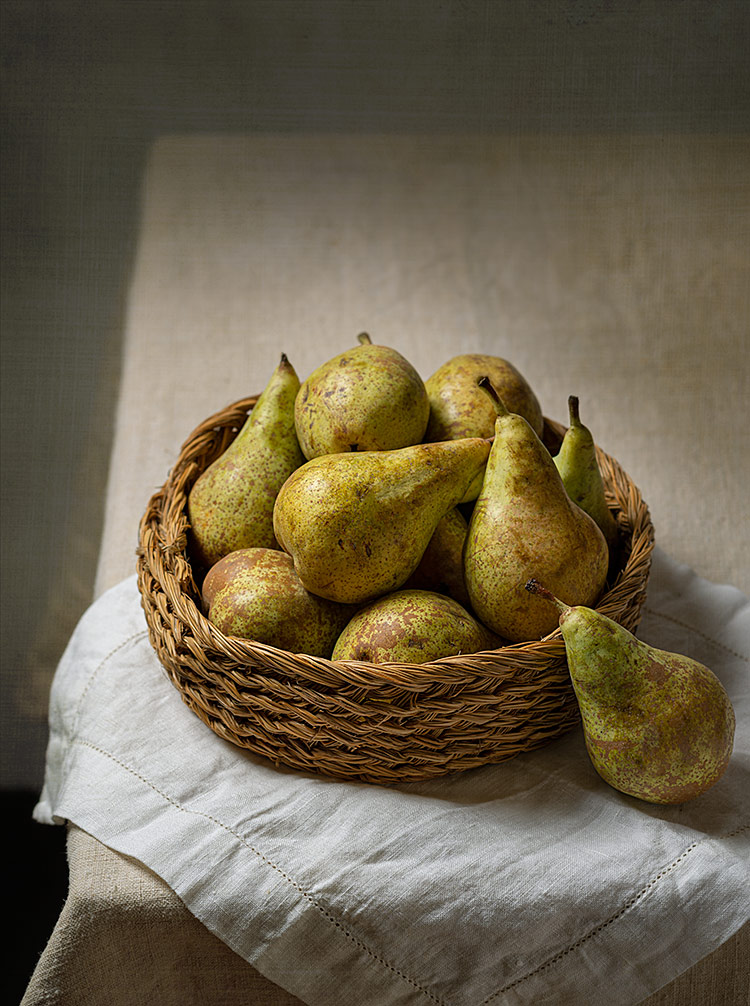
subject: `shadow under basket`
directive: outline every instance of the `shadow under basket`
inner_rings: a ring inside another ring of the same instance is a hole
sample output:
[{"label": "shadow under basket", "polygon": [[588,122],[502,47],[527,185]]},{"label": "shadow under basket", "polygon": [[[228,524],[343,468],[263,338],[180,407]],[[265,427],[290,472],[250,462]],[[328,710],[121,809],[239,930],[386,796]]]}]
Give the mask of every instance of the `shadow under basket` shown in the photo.
[{"label": "shadow under basket", "polygon": [[[257,400],[256,395],[237,402],[203,422],[188,438],[164,486],[152,497],[140,524],[137,566],[139,588],[152,644],[161,663],[188,707],[220,737],[276,764],[307,772],[386,785],[423,780],[505,760],[548,744],[580,722],[568,672],[564,645],[559,628],[542,640],[518,643],[487,652],[445,658],[425,664],[340,662],[283,651],[268,645],[224,635],[202,615],[200,596],[189,558],[186,501],[194,481],[229,445]],[[596,609],[634,632],[645,597],[654,542],[652,519],[639,491],[614,459],[597,451],[609,502],[620,531],[620,555]],[[545,419],[544,443],[553,451],[559,446],[565,427]]]}]

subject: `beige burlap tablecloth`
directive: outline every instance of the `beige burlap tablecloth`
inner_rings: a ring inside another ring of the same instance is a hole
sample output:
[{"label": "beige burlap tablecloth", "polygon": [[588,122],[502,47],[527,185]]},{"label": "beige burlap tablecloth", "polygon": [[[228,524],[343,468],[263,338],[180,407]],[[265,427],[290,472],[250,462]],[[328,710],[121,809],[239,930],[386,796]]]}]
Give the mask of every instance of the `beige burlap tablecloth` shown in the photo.
[{"label": "beige burlap tablecloth", "polygon": [[126,344],[97,594],[132,571],[133,528],[152,489],[162,483],[178,446],[197,423],[232,401],[260,391],[284,349],[302,377],[327,358],[351,346],[360,330],[404,353],[425,377],[457,352],[486,352],[509,358],[531,382],[548,417],[566,422],[568,395],[579,395],[582,415],[604,450],[616,457],[646,496],[663,550],[710,581],[731,583],[750,595],[750,577],[745,548],[749,525],[746,497],[750,485],[745,435],[750,397],[750,266],[747,255],[750,142],[745,136],[328,136],[206,136],[165,138],[156,145],[144,185],[142,227],[126,321]]},{"label": "beige burlap tablecloth", "polygon": [[[745,556],[747,471],[743,418],[748,398],[747,139],[704,136],[276,136],[168,136],[155,146],[144,184],[142,228],[128,308],[122,379],[97,586],[98,596],[132,572],[138,518],[190,430],[209,413],[262,388],[283,349],[301,375],[351,344],[360,329],[403,352],[425,377],[456,352],[479,351],[508,357],[528,377],[549,417],[565,421],[567,395],[578,394],[583,417],[600,443],[630,473],[651,507],[660,549],[709,580],[750,590]],[[41,1002],[54,987],[76,987],[80,1002],[96,1002],[102,988],[81,977],[82,967],[107,949],[121,959],[129,940],[102,940],[102,932],[127,934],[130,919],[148,920],[143,981],[164,977],[162,1002],[178,1001],[191,981],[209,983],[206,961],[232,974],[216,1002],[242,1001],[256,976],[248,964],[225,953],[149,870],[105,849],[74,828],[70,833],[71,899],[26,998]],[[737,937],[653,1002],[724,1002],[743,979]],[[113,992],[111,1002],[141,1002],[136,977]],[[77,961],[61,949],[88,927]],[[284,991],[266,984],[263,1002],[289,1002]],[[174,938],[159,942],[152,922],[161,919]],[[82,926],[82,918],[108,920],[102,928]]]}]

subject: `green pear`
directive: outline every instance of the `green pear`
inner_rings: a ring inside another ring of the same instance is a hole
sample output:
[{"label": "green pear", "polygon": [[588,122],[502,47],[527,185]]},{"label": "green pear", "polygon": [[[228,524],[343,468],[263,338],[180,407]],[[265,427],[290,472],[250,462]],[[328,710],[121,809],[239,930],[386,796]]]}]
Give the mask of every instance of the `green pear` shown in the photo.
[{"label": "green pear", "polygon": [[542,638],[557,628],[557,618],[544,601],[529,595],[524,586],[533,574],[543,578],[568,604],[592,604],[605,586],[609,560],[607,544],[597,524],[569,498],[550,453],[524,418],[509,412],[489,381],[483,378],[479,381],[496,408],[495,434],[480,494],[471,517],[464,553],[464,575],[473,610],[479,619],[500,636],[515,642]]},{"label": "green pear", "polygon": [[430,416],[425,438],[428,442],[467,437],[491,437],[494,432],[496,413],[491,401],[482,392],[476,383],[480,377],[487,376],[509,410],[524,417],[541,439],[544,423],[540,404],[528,382],[510,362],[499,357],[483,354],[461,354],[447,361],[425,381],[430,405]]},{"label": "green pear", "polygon": [[419,443],[423,438],[429,415],[429,403],[423,381],[415,369],[400,353],[389,347],[373,344],[365,332],[359,338],[360,345],[342,353],[318,367],[301,385],[295,404],[295,420],[298,439],[305,457],[310,459],[323,455],[353,451],[391,450]]},{"label": "green pear", "polygon": [[468,530],[468,522],[459,509],[455,506],[440,520],[415,571],[404,584],[405,588],[433,591],[451,597],[465,607],[470,607],[470,602],[464,580],[463,565],[463,550]]},{"label": "green pear", "polygon": [[294,403],[299,386],[298,375],[283,353],[281,360],[238,434],[229,446],[199,477],[189,493],[187,511],[191,529],[191,552],[198,565],[208,568],[229,552],[248,547],[277,547],[273,532],[273,507],[277,492],[288,476],[305,461],[297,441],[294,423]]},{"label": "green pear", "polygon": [[305,590],[295,572],[291,558],[285,552],[264,548],[248,548],[228,554],[210,569],[203,583],[202,596],[208,619],[225,635],[246,638],[292,652],[328,658],[340,633],[356,610],[315,596]]},{"label": "green pear", "polygon": [[364,603],[399,588],[415,570],[441,518],[461,500],[486,463],[490,447],[489,440],[473,438],[434,444],[421,444],[390,451],[374,451],[326,455],[311,460],[291,474],[279,492],[274,511],[274,531],[280,546],[292,556],[298,575],[308,591],[341,603]]},{"label": "green pear", "polygon": [[735,716],[729,696],[713,671],[689,657],[649,646],[617,623],[589,607],[564,603],[533,578],[526,589],[556,606],[565,645],[570,676],[579,706],[587,750],[597,772],[613,789],[656,804],[676,804],[696,797],[715,784],[727,767],[734,744]]},{"label": "green pear", "polygon": [[403,589],[381,597],[357,612],[343,630],[333,650],[332,660],[355,660],[375,663],[402,662],[419,664],[449,656],[496,648],[501,642],[453,599],[438,593],[415,589]]},{"label": "green pear", "polygon": [[606,502],[604,485],[596,454],[594,439],[589,429],[580,422],[579,401],[575,395],[568,398],[570,424],[565,434],[558,454],[553,459],[569,495],[573,501],[592,517],[603,532],[611,554],[618,546],[618,530],[616,521]]}]

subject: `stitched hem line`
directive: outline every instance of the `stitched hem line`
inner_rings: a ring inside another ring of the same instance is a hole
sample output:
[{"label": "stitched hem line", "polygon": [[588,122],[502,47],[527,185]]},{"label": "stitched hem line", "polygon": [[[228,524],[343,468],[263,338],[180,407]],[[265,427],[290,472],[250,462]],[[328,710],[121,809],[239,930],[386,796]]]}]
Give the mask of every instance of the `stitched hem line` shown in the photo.
[{"label": "stitched hem line", "polygon": [[148,636],[147,630],[139,630],[118,643],[103,657],[91,673],[79,698],[76,708],[71,732],[66,732],[67,740],[74,740],[77,733],[78,726],[83,710],[84,701],[99,673],[108,661],[115,655],[130,644]]},{"label": "stitched hem line", "polygon": [[[449,1006],[447,1001],[438,997],[377,954],[357,937],[323,905],[280,867],[223,822],[208,814],[183,807],[135,770],[104,749],[75,735],[80,717],[84,699],[102,668],[114,655],[130,644],[147,636],[147,631],[139,631],[122,641],[103,657],[89,678],[77,704],[73,732],[67,735],[68,742],[88,748],[106,757],[146,785],[177,810],[198,816],[210,821],[231,835],[290,885],[336,929],[351,943],[392,974],[408,984],[438,1006]],[[712,839],[707,838],[692,843],[670,864],[657,874],[617,912],[573,943],[531,971],[493,993],[482,1002],[481,1006],[487,1006],[500,996],[547,969],[553,966],[618,920],[639,903],[660,880],[671,872],[699,846]],[[750,662],[748,658],[681,620],[644,606],[644,611],[677,624],[727,653],[746,662]],[[718,837],[719,840],[731,838],[749,829],[750,825],[743,825],[731,832]]]},{"label": "stitched hem line", "polygon": [[161,791],[146,778],[106,750],[76,735],[85,697],[101,670],[111,658],[127,646],[148,636],[148,632],[143,629],[121,641],[102,658],[91,674],[79,699],[71,732],[66,732],[66,738],[71,746],[66,761],[75,744],[86,747],[108,758],[149,787],[163,799],[182,812],[194,814],[209,820],[230,834],[268,866],[276,872],[316,909],[340,932],[352,943],[383,967],[439,1006],[450,1006],[446,1001],[435,996],[427,989],[379,956],[351,932],[317,900],[281,868],[224,823],[207,814],[185,808]]},{"label": "stitched hem line", "polygon": [[[556,964],[569,954],[582,946],[618,920],[639,903],[645,896],[660,880],[671,872],[698,847],[708,841],[717,840],[713,837],[691,843],[676,859],[657,874],[618,911],[605,921],[591,930],[564,950],[559,952],[538,967],[493,993],[480,1006],[485,1006],[501,995],[517,987],[524,982]],[[731,832],[718,836],[718,840],[728,839],[750,829],[750,825],[742,825]]]},{"label": "stitched hem line", "polygon": [[393,975],[406,982],[414,989],[439,1006],[450,1006],[447,1001],[437,997],[421,985],[377,954],[356,936],[322,904],[309,892],[302,887],[280,867],[247,841],[246,839],[223,822],[209,814],[184,807],[167,794],[163,792],[145,777],[109,752],[86,740],[79,737],[73,743],[90,749],[106,757],[146,785],[165,801],[179,811],[204,818],[230,834],[266,865],[273,870],[291,886],[335,928],[352,943]]},{"label": "stitched hem line", "polygon": [[63,718],[61,733],[67,745],[62,766],[62,774],[67,777],[76,739],[80,720],[82,715],[85,698],[100,672],[112,657],[131,644],[136,642],[148,635],[147,631],[140,630],[122,640],[109,651],[99,662],[89,676],[77,703],[74,713],[70,722]]},{"label": "stitched hem line", "polygon": [[702,638],[703,640],[712,644],[719,649],[747,663],[750,663],[750,658],[718,641],[712,637],[691,625],[679,619],[644,605],[643,610],[649,614],[671,622]]}]

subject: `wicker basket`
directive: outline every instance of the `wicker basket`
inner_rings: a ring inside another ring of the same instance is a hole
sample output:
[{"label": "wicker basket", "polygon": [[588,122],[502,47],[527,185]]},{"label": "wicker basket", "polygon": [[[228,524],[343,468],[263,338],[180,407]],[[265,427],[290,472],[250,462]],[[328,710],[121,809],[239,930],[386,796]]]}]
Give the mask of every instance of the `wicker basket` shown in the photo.
[{"label": "wicker basket", "polygon": [[[417,781],[501,761],[546,744],[575,726],[579,719],[559,629],[543,640],[510,645],[491,652],[445,658],[424,665],[339,662],[286,652],[267,645],[223,635],[201,612],[200,594],[188,556],[187,496],[196,478],[230,444],[258,396],[239,401],[202,423],[186,442],[164,486],[152,498],[139,526],[138,582],[152,644],[166,672],[190,709],[220,737],[271,761],[294,769],[380,784]],[[619,568],[597,608],[632,631],[638,623],[647,585],[654,539],[649,512],[639,492],[614,459],[598,451],[610,503],[615,509],[623,545]],[[565,428],[546,419],[545,443],[558,446]]]}]

